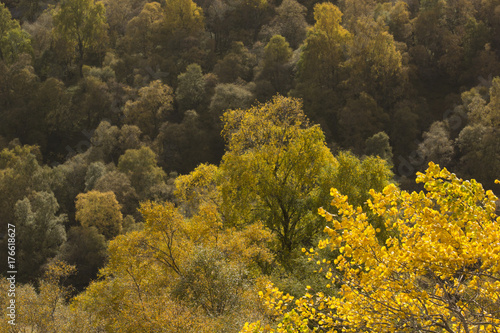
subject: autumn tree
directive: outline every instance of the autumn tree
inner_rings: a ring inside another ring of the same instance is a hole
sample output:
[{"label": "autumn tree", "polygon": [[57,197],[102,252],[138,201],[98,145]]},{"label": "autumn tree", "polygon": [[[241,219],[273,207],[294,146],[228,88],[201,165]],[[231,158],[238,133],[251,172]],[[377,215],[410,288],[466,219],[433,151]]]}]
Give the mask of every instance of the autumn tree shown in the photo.
[{"label": "autumn tree", "polygon": [[223,176],[221,186],[225,209],[224,213],[229,223],[245,225],[260,220],[280,239],[280,252],[284,258],[302,242],[307,241],[316,232],[320,225],[316,217],[310,214],[311,209],[321,206],[325,188],[321,186],[328,175],[328,170],[335,165],[335,160],[325,144],[323,134],[319,126],[311,126],[303,112],[300,100],[276,96],[268,103],[258,105],[246,110],[230,110],[225,113],[223,135],[227,143],[227,151],[220,166]]},{"label": "autumn tree", "polygon": [[220,193],[217,188],[218,167],[210,164],[201,164],[187,175],[181,175],[175,179],[175,195],[181,204],[179,208],[185,216],[190,217],[197,213],[202,205],[207,204],[213,204],[219,206],[221,202]]},{"label": "autumn tree", "polygon": [[167,0],[164,12],[165,16],[165,25],[166,29],[169,33],[176,34],[183,33],[181,34],[191,35],[203,31],[204,27],[204,18],[202,9],[191,0]]},{"label": "autumn tree", "polygon": [[84,227],[88,227],[95,226],[107,239],[111,239],[118,235],[121,231],[123,218],[120,210],[121,208],[113,192],[105,192],[92,191],[79,194],[76,199],[76,219]]},{"label": "autumn tree", "polygon": [[237,320],[231,314],[241,315],[256,306],[255,299],[249,296],[245,289],[252,290],[250,282],[244,274],[247,261],[234,259],[240,257],[252,262],[252,256],[247,254],[261,253],[257,242],[252,239],[263,234],[256,229],[249,230],[247,235],[226,232],[226,237],[217,242],[217,235],[221,236],[225,233],[211,222],[216,217],[210,209],[206,214],[198,213],[194,220],[186,219],[171,202],[160,203],[144,202],[140,209],[144,219],[144,230],[131,232],[117,237],[109,243],[109,261],[100,273],[101,278],[91,283],[85,292],[76,297],[74,307],[95,314],[95,327],[111,332],[135,331],[206,332],[234,331],[238,328]]},{"label": "autumn tree", "polygon": [[[54,260],[45,267],[43,276],[36,281],[37,287],[32,284],[16,284],[16,329],[18,331],[42,332],[51,333],[98,333],[92,328],[93,315],[75,308],[71,308],[69,302],[67,301],[71,294],[71,289],[65,286],[67,279],[75,273],[75,267],[60,261]],[[12,329],[12,326],[5,321],[6,325],[11,327],[0,326],[5,333]],[[7,280],[3,278],[2,285],[8,289]],[[4,302],[8,302],[7,293],[4,297],[0,298]]]},{"label": "autumn tree", "polygon": [[244,276],[245,272],[243,265],[239,264],[231,263],[223,253],[215,249],[206,249],[200,248],[194,255],[194,257],[174,290],[174,294],[181,299],[195,304],[201,307],[208,314],[212,316],[221,315],[233,310],[237,306],[241,298],[245,282]]},{"label": "autumn tree", "polygon": [[[155,46],[159,41],[161,31],[161,27],[164,20],[163,11],[160,4],[156,2],[149,2],[151,3],[146,3],[139,14],[127,22],[126,26],[125,35],[121,41],[127,51],[133,54],[137,53],[146,58],[151,56],[154,52]],[[148,33],[144,33],[146,30]]]},{"label": "autumn tree", "polygon": [[158,80],[153,81],[147,86],[141,88],[138,93],[138,98],[134,101],[128,101],[125,105],[124,109],[125,119],[127,123],[135,125],[139,127],[143,133],[149,135],[151,139],[157,136],[160,126],[167,118],[172,111],[173,107],[173,92],[172,88]]},{"label": "autumn tree", "polygon": [[405,86],[406,81],[405,68],[403,65],[403,58],[392,35],[387,32],[384,25],[372,19],[367,18],[362,20],[358,19],[353,26],[353,38],[351,43],[349,43],[348,54],[349,60],[344,64],[348,68],[349,76],[346,83],[348,91],[348,98],[353,95],[358,96],[362,91],[370,95],[377,101],[379,105],[387,109],[391,107],[395,101],[401,98],[402,90]]},{"label": "autumn tree", "polygon": [[292,50],[289,44],[283,36],[279,35],[274,35],[264,49],[263,61],[261,65],[260,72],[257,76],[257,80],[265,80],[269,82],[274,89],[267,89],[266,93],[271,96],[277,93],[286,94],[291,87],[292,65],[288,63],[292,55]]},{"label": "autumn tree", "polygon": [[[417,174],[417,182],[424,184],[425,191],[409,193],[389,184],[382,192],[371,191],[372,198],[368,202],[371,212],[382,218],[391,235],[384,244],[377,239],[378,230],[367,221],[367,212],[348,204],[348,198],[332,188],[332,205],[338,210],[338,214],[332,214],[323,209],[318,211],[327,221],[326,233],[329,237],[319,242],[319,249],[332,249],[335,260],[322,261],[314,249],[304,250],[311,259],[317,261],[319,271],[326,279],[327,287],[338,287],[338,293],[316,293],[309,288],[304,296],[296,300],[272,288],[261,294],[269,308],[281,319],[276,330],[263,327],[258,323],[246,324],[242,332],[332,331],[361,332],[373,331],[382,332],[497,332],[500,326],[499,299],[497,293],[499,276],[498,245],[500,234],[499,219],[495,212],[495,195],[490,191],[485,191],[476,180],[462,180],[431,162],[426,172]],[[295,307],[292,311],[286,308],[294,303]]]},{"label": "autumn tree", "polygon": [[327,136],[331,136],[336,130],[336,112],[337,104],[341,103],[339,92],[335,89],[339,83],[345,80],[343,72],[342,65],[346,58],[346,44],[352,38],[351,33],[341,25],[342,13],[339,8],[330,3],[323,3],[314,5],[314,18],[316,23],[308,32],[302,51],[301,57],[297,66],[298,68],[296,86],[292,92],[293,96],[303,98],[306,112],[317,122],[323,125],[327,131]]},{"label": "autumn tree", "polygon": [[64,0],[55,11],[53,15],[54,19],[54,31],[57,37],[66,42],[67,47],[73,51],[76,55],[80,76],[83,76],[82,68],[85,62],[91,54],[103,54],[107,40],[107,26],[104,5],[100,2],[96,2],[93,0]]}]

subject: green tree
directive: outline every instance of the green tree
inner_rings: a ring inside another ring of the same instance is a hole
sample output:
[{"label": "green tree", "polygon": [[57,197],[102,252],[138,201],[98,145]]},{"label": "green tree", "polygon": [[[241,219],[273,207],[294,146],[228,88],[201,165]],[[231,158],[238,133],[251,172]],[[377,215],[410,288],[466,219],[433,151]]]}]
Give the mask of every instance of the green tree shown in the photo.
[{"label": "green tree", "polygon": [[268,25],[264,26],[261,33],[269,36],[269,38],[275,35],[280,35],[286,38],[292,48],[297,49],[306,37],[308,25],[305,16],[307,12],[307,8],[295,0],[284,0],[276,9],[276,15]]},{"label": "green tree", "polygon": [[115,195],[122,208],[123,215],[130,214],[136,216],[138,215],[137,209],[139,204],[138,200],[138,196],[135,189],[132,187],[130,179],[123,173],[115,170],[104,173],[95,182],[93,189],[102,192],[112,191]]},{"label": "green tree", "polygon": [[107,255],[106,238],[100,234],[96,227],[85,227],[77,226],[69,229],[66,242],[61,247],[60,252],[57,258],[71,265],[75,266],[77,273],[67,279],[66,283],[80,290],[87,286],[91,281],[97,278],[99,269],[104,266]]},{"label": "green tree", "polygon": [[181,110],[184,111],[193,109],[197,110],[202,102],[206,100],[205,82],[201,67],[197,64],[191,64],[186,68],[186,72],[179,75],[178,78],[178,85],[175,94]]},{"label": "green tree", "polygon": [[141,88],[138,93],[139,95],[136,101],[128,101],[124,106],[125,122],[138,126],[143,133],[150,136],[151,140],[157,136],[161,124],[167,119],[173,109],[173,90],[168,85],[164,84],[159,80],[156,80],[151,82],[148,86]]},{"label": "green tree", "polygon": [[456,150],[457,170],[462,177],[473,177],[482,182],[483,186],[490,189],[499,189],[494,183],[500,161],[498,150],[498,144],[500,141],[500,133],[498,129],[500,122],[500,78],[494,78],[489,88],[481,86],[473,88],[469,91],[462,93],[462,105],[454,109],[468,121],[463,124],[456,124],[452,123],[452,119],[449,120],[449,127],[455,126],[455,130],[450,135],[450,140],[455,138],[454,142]]},{"label": "green tree", "polygon": [[390,146],[389,137],[385,132],[379,132],[368,138],[365,142],[365,154],[374,156],[378,156],[388,162],[388,164],[392,165],[392,160],[393,156],[392,151],[392,147]]},{"label": "green tree", "polygon": [[222,252],[216,249],[209,249],[199,248],[194,254],[192,260],[188,265],[180,280],[174,289],[173,294],[180,299],[184,300],[201,307],[209,316],[219,316],[234,310],[242,299],[241,295],[244,291],[245,281],[244,276],[246,272],[242,266],[231,262],[228,259]]},{"label": "green tree", "polygon": [[185,173],[191,171],[200,163],[209,161],[214,163],[220,159],[222,147],[220,136],[216,132],[219,128],[213,125],[219,119],[210,119],[207,114],[204,116],[193,110],[189,110],[184,113],[184,117],[181,123],[166,122],[161,128],[154,144],[158,152],[159,162],[161,166],[169,170],[174,170],[180,173]]},{"label": "green tree", "polygon": [[93,132],[90,140],[93,146],[89,149],[89,157],[91,161],[101,161],[104,163],[112,162],[117,163],[120,156],[128,149],[139,149],[143,144],[140,138],[142,133],[138,127],[134,125],[124,125],[120,128],[110,124],[110,122],[103,120]]},{"label": "green tree", "polygon": [[498,172],[500,165],[500,133],[498,128],[491,127],[480,124],[473,124],[465,127],[460,133],[456,141],[457,145],[460,150],[460,154],[459,169],[461,173],[471,176],[475,176],[483,182],[485,187],[490,188],[494,188],[494,181],[498,176]]},{"label": "green tree", "polygon": [[268,92],[272,95],[277,93],[286,94],[291,86],[291,73],[292,75],[291,66],[287,64],[292,56],[292,50],[283,36],[274,35],[264,49],[263,62],[261,72],[258,76],[259,79],[269,80],[274,88],[274,91]]},{"label": "green tree", "polygon": [[372,96],[362,91],[357,97],[348,99],[345,106],[338,111],[338,138],[345,147],[351,148],[355,151],[362,151],[362,147],[367,139],[383,128],[384,123],[388,120],[388,116],[383,109]]},{"label": "green tree", "polygon": [[117,0],[103,0],[106,11],[106,20],[109,26],[109,34],[111,46],[117,45],[117,40],[118,40],[125,35],[128,23],[135,18],[141,11],[145,5],[145,2],[141,0],[129,0],[125,1]]},{"label": "green tree", "polygon": [[332,173],[332,180],[330,185],[336,189],[341,193],[348,196],[352,204],[356,206],[365,206],[367,201],[370,197],[369,193],[371,189],[380,191],[390,183],[393,175],[387,162],[380,158],[372,156],[366,157],[362,160],[358,158],[350,152],[341,152],[335,156],[337,163],[336,168]]},{"label": "green tree", "polygon": [[228,110],[223,117],[224,124],[223,135],[227,143],[227,151],[223,158],[220,168],[221,172],[221,187],[223,199],[223,213],[230,224],[248,224],[261,220],[280,240],[280,251],[283,259],[302,242],[306,242],[321,228],[321,224],[310,212],[323,204],[326,189],[320,185],[325,182],[336,161],[325,144],[323,134],[319,126],[311,126],[303,112],[300,100],[278,96],[266,104],[258,105],[246,110]]},{"label": "green tree", "polygon": [[13,19],[9,10],[4,3],[0,3],[0,60],[4,61],[9,64],[17,60],[19,55],[22,53],[33,53],[33,50],[31,46],[31,37],[27,32],[21,29],[19,22]]},{"label": "green tree", "polygon": [[17,243],[17,258],[19,262],[18,269],[22,281],[29,281],[39,276],[41,267],[50,259],[56,256],[59,252],[60,247],[66,239],[66,233],[64,227],[67,217],[63,214],[57,215],[59,206],[52,192],[34,192],[30,196],[18,201],[14,207],[16,225]]},{"label": "green tree", "polygon": [[209,6],[202,6],[204,10],[205,16],[206,28],[214,41],[215,45],[215,51],[218,53],[224,53],[230,46],[230,42],[231,32],[228,26],[230,18],[230,14],[233,8],[232,6],[225,1],[221,0],[214,0],[216,1],[211,1]]},{"label": "green tree", "polygon": [[75,199],[77,195],[85,191],[85,179],[89,164],[86,153],[78,154],[70,158],[62,164],[55,166],[50,174],[51,189],[52,189],[61,207],[61,211],[68,215],[70,224],[74,224],[75,218]]},{"label": "green tree", "polygon": [[248,82],[253,79],[253,68],[257,63],[256,56],[247,49],[242,42],[234,42],[229,53],[226,54],[223,58],[218,61],[214,68],[214,72],[221,83],[232,83],[240,79]]},{"label": "green tree", "polygon": [[42,82],[37,92],[36,106],[44,116],[44,121],[46,124],[51,137],[57,138],[59,136],[67,136],[74,131],[75,125],[73,122],[73,116],[71,108],[71,93],[68,92],[63,82],[55,78],[52,77],[43,82]]},{"label": "green tree", "polygon": [[122,228],[123,217],[121,211],[121,207],[117,200],[113,192],[107,192],[92,191],[79,194],[76,198],[76,219],[84,227],[96,227],[100,233],[104,235],[107,239],[111,239],[118,235]]},{"label": "green tree", "polygon": [[154,192],[156,187],[161,186],[164,182],[166,175],[164,171],[159,167],[157,165],[156,154],[148,147],[142,147],[139,149],[128,149],[119,159],[118,166],[118,170],[128,176],[132,185],[135,189],[141,200],[147,199],[151,199],[150,197]]},{"label": "green tree", "polygon": [[337,115],[336,109],[341,102],[339,91],[336,87],[346,78],[341,65],[346,61],[346,46],[352,36],[341,24],[342,13],[339,8],[330,3],[323,3],[314,5],[314,16],[316,23],[308,32],[297,67],[298,67],[296,86],[292,92],[293,96],[303,98],[306,112],[318,123],[324,125],[328,137],[337,132]]},{"label": "green tree", "polygon": [[92,129],[96,128],[103,119],[111,116],[111,108],[112,98],[106,83],[95,77],[91,76],[86,76],[79,81],[77,86],[72,95],[72,113],[71,120],[76,130]]},{"label": "green tree", "polygon": [[39,161],[41,154],[37,147],[27,146],[16,146],[11,149],[3,149],[0,153],[0,192],[1,196],[0,205],[0,229],[2,233],[6,234],[7,230],[7,224],[15,220],[14,209],[17,202],[30,195],[33,191],[40,192],[50,192],[50,186],[47,181],[43,176],[46,169],[40,166]]},{"label": "green tree", "polygon": [[25,54],[21,54],[15,62],[8,64],[4,61],[0,61],[0,116],[3,120],[0,125],[0,133],[10,141],[19,138],[23,144],[39,144],[44,147],[46,146],[46,131],[43,120],[44,116],[43,112],[43,108],[37,109],[34,108],[38,89],[40,85],[39,80],[32,65],[32,59],[30,55]]},{"label": "green tree", "polygon": [[218,124],[218,121],[224,112],[229,109],[242,108],[246,108],[250,106],[254,99],[253,95],[246,87],[235,84],[218,84],[215,88],[215,92],[211,99],[209,107],[209,111],[211,114],[213,120]]},{"label": "green tree", "polygon": [[423,133],[423,141],[418,145],[418,150],[427,163],[432,161],[444,167],[448,167],[454,156],[454,143],[450,138],[449,132],[447,128],[446,123],[439,121],[433,123],[428,131]]},{"label": "green tree", "polygon": [[103,56],[107,41],[107,26],[104,6],[102,2],[97,2],[94,0],[65,0],[60,3],[59,7],[57,7],[53,15],[54,19],[54,30],[56,37],[66,42],[67,47],[76,55],[80,76],[83,77],[83,66],[88,57],[92,54],[97,54]]},{"label": "green tree", "polygon": [[90,164],[87,170],[85,177],[85,191],[88,191],[93,190],[98,179],[102,177],[103,175],[107,173],[106,166],[101,162],[95,162],[91,164]]},{"label": "green tree", "polygon": [[161,27],[164,20],[164,12],[159,2],[145,3],[143,8],[139,14],[127,22],[125,35],[122,41],[124,44],[127,50],[133,54],[140,54],[145,58],[152,56],[154,54],[156,45],[159,41],[161,32]]}]

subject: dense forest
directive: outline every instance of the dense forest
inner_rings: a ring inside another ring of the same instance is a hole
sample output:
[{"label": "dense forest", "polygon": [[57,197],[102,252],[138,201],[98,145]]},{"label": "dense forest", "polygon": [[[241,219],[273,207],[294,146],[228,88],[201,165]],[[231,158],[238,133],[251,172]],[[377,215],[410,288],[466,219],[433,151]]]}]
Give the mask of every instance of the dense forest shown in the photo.
[{"label": "dense forest", "polygon": [[500,332],[500,213],[498,200],[500,171],[500,0],[342,0],[327,2],[312,0],[9,0],[0,2],[0,226],[3,319],[0,332],[449,332]]}]

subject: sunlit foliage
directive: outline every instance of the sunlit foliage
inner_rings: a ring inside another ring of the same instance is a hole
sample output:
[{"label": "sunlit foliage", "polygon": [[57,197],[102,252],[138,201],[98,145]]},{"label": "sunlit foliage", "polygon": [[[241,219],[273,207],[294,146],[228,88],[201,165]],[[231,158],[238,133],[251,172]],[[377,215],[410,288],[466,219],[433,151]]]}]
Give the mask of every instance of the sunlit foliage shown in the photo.
[{"label": "sunlit foliage", "polygon": [[417,182],[424,184],[425,191],[409,193],[389,184],[382,192],[370,191],[372,198],[368,202],[371,211],[382,218],[391,235],[384,244],[379,242],[377,234],[380,230],[374,228],[368,221],[366,212],[349,204],[347,196],[340,195],[336,189],[331,190],[332,204],[338,211],[338,216],[323,209],[318,211],[328,222],[325,232],[329,237],[319,242],[318,248],[329,248],[336,254],[334,261],[321,260],[314,249],[304,250],[311,260],[317,260],[318,271],[325,276],[325,283],[340,290],[328,295],[308,289],[304,296],[294,301],[289,295],[284,295],[272,287],[261,295],[269,308],[280,318],[276,329],[267,329],[258,323],[246,324],[242,332],[294,332],[413,332],[417,331],[436,332],[497,332],[500,326],[499,300],[498,293],[500,268],[499,264],[500,220],[495,214],[495,195],[490,191],[486,191],[474,180],[466,181],[430,162],[427,172],[418,174]]}]

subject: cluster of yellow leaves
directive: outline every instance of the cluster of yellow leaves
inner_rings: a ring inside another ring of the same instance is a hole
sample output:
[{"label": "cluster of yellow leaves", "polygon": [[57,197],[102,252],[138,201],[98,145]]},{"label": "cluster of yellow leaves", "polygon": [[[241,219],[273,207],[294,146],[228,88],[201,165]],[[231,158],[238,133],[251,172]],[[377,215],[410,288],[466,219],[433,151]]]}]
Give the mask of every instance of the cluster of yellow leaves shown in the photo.
[{"label": "cluster of yellow leaves", "polygon": [[[92,315],[79,310],[71,308],[67,302],[69,290],[61,285],[61,282],[76,271],[75,267],[71,266],[59,261],[53,261],[46,266],[44,276],[37,282],[37,288],[30,284],[17,284],[15,291],[15,300],[16,312],[15,325],[12,325],[7,322],[12,319],[6,316],[0,323],[0,332],[21,332],[44,333],[88,333],[97,332],[91,328]],[[0,282],[0,288],[6,292],[0,293],[0,302],[7,306],[12,298],[8,295],[9,283],[4,277]]]},{"label": "cluster of yellow leaves", "polygon": [[[107,265],[100,271],[101,279],[92,282],[85,292],[76,297],[73,307],[95,315],[94,328],[111,332],[208,332],[221,331],[230,326],[241,327],[242,323],[232,323],[237,317],[254,316],[250,310],[258,305],[255,293],[244,293],[243,284],[234,282],[229,274],[237,269],[229,269],[217,275],[218,266],[212,266],[213,272],[207,271],[192,272],[193,260],[207,248],[207,253],[222,253],[223,261],[215,264],[247,268],[252,275],[258,275],[258,267],[251,267],[263,262],[268,264],[274,259],[266,244],[272,240],[272,234],[257,223],[240,229],[223,227],[222,218],[216,203],[218,196],[213,181],[217,167],[202,165],[193,174],[181,177],[177,182],[177,189],[181,210],[172,203],[145,202],[141,204],[140,211],[145,221],[143,230],[129,232],[110,241],[108,248],[109,258]],[[216,316],[210,314],[190,297],[180,300],[176,293],[183,280],[195,284],[187,288],[188,293],[194,291],[211,300],[225,299],[213,294],[228,292],[228,290],[214,290],[214,286],[227,284],[237,289],[243,307],[226,307],[232,311],[239,311],[242,316],[229,316],[223,311]],[[181,214],[182,209],[190,211],[190,218]],[[198,279],[191,278],[195,273],[200,275]],[[218,281],[225,278],[229,280]]]},{"label": "cluster of yellow leaves", "polygon": [[[316,261],[330,284],[340,287],[339,295],[309,294],[295,301],[295,308],[287,313],[276,330],[261,328],[258,323],[247,324],[241,332],[284,332],[288,329],[297,329],[297,322],[307,321],[307,331],[330,332],[414,332],[418,331],[435,332],[497,332],[500,328],[500,218],[495,215],[495,203],[497,199],[491,191],[484,191],[481,185],[474,180],[464,181],[431,162],[426,172],[417,174],[417,181],[425,184],[425,192],[411,193],[399,190],[395,185],[386,186],[382,192],[371,191],[372,199],[367,202],[372,212],[383,219],[389,236],[383,245],[376,236],[380,231],[370,224],[366,214],[360,207],[355,208],[336,189],[332,189],[332,204],[339,212],[335,215],[320,208],[319,213],[329,222],[325,230],[329,237],[319,243],[319,248],[329,247],[337,256],[332,263],[325,260]],[[273,292],[264,294],[270,308],[276,309],[276,302],[272,302]],[[312,249],[307,252],[311,260],[319,255]]]},{"label": "cluster of yellow leaves", "polygon": [[217,166],[209,164],[200,164],[197,168],[187,175],[181,175],[175,179],[175,195],[182,204],[183,212],[185,215],[190,216],[196,213],[196,211],[200,205],[208,203],[211,204],[219,205],[221,200],[219,191],[217,191],[216,179],[218,174],[218,170]]},{"label": "cluster of yellow leaves", "polygon": [[114,193],[110,191],[106,192],[92,191],[79,194],[76,199],[76,220],[80,222],[82,226],[87,227],[95,226],[108,240],[119,234],[122,228],[123,217],[120,210],[121,206],[118,202]]}]

